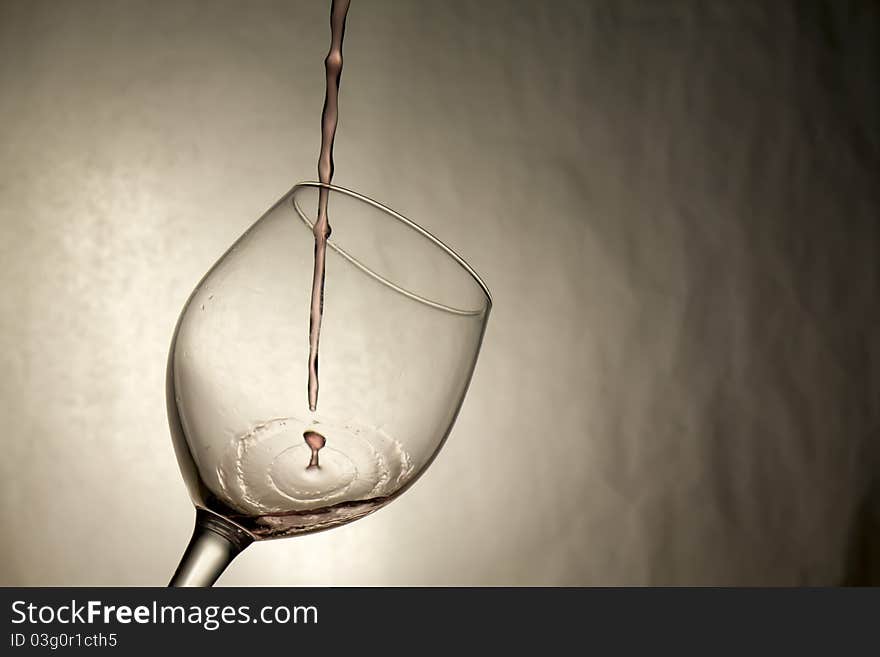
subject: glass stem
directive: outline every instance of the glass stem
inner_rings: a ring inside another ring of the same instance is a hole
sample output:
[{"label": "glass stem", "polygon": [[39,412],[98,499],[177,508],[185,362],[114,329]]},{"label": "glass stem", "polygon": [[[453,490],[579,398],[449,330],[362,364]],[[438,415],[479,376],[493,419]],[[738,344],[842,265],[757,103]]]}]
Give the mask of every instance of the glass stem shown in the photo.
[{"label": "glass stem", "polygon": [[238,554],[254,541],[252,536],[234,524],[203,509],[197,509],[194,533],[175,573],[170,582],[168,587],[210,587]]}]

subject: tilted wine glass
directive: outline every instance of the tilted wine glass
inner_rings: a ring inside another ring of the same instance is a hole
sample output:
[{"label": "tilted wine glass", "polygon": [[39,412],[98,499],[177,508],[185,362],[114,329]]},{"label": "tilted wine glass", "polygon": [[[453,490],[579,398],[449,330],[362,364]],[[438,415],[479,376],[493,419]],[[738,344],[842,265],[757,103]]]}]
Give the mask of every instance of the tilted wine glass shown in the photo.
[{"label": "tilted wine glass", "polygon": [[[210,586],[237,554],[254,540],[293,536],[335,527],[362,517],[386,505],[409,487],[432,462],[450,432],[473,373],[492,303],[488,289],[471,267],[447,246],[410,220],[363,195],[336,186],[310,182],[298,184],[246,231],[199,283],[184,307],[172,340],[167,373],[168,416],[177,458],[197,513],[194,534],[170,585],[175,586]],[[307,394],[308,328],[314,247],[313,230],[320,188],[329,190],[329,215],[332,231],[327,248],[323,322],[320,337],[319,397],[316,412],[309,411]]]}]

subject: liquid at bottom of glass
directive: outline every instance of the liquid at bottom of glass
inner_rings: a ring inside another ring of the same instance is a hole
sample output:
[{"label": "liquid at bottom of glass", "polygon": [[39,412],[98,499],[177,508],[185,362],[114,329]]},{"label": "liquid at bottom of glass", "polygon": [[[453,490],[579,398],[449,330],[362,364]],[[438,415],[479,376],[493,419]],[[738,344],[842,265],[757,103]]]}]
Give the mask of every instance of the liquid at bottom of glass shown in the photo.
[{"label": "liquid at bottom of glass", "polygon": [[[235,510],[219,504],[214,510],[260,539],[285,537],[333,527],[360,518],[385,505],[416,474],[412,459],[401,444],[380,429],[349,421],[340,424],[313,414],[311,418],[285,417],[258,423],[230,442],[217,470],[222,498],[237,500]],[[316,431],[326,440],[319,451],[319,466],[312,465],[313,449],[308,439]]]}]

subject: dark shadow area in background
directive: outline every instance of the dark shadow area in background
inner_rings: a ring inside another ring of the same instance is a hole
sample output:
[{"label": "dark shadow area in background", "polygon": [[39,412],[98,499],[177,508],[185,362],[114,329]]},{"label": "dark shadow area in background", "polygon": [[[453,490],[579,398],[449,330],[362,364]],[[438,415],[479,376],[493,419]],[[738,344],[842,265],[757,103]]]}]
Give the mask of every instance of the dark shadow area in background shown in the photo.
[{"label": "dark shadow area in background", "polygon": [[[866,168],[880,176],[880,129],[876,69],[880,39],[880,4],[867,0],[823,0],[818,2],[795,4],[802,29],[813,23],[822,33],[814,34],[823,45],[829,58],[836,59],[847,49],[854,51],[848,59],[839,63],[851,72],[849,92],[857,88],[857,94],[870,119],[863,123],[844,113],[841,118],[849,119],[849,127],[856,131],[851,142],[852,147],[857,150]],[[868,436],[866,447],[870,473],[865,495],[856,507],[844,561],[843,586],[880,586],[880,458],[877,451],[879,434],[875,432]],[[872,395],[877,372],[868,372],[868,395]],[[839,100],[839,107],[848,108],[851,92]]]},{"label": "dark shadow area in background", "polygon": [[857,511],[852,528],[848,553],[846,557],[843,586],[880,586],[880,475],[874,479]]}]

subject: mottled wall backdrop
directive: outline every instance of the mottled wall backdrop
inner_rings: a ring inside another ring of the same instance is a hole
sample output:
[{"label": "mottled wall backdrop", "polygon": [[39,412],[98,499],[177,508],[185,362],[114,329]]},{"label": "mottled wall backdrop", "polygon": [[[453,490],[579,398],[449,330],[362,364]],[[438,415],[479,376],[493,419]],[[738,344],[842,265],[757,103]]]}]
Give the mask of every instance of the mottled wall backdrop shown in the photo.
[{"label": "mottled wall backdrop", "polygon": [[[496,304],[472,388],[446,449],[413,490],[374,516],[329,533],[252,546],[223,577],[221,584],[826,584],[863,578],[872,567],[864,548],[872,539],[869,498],[876,467],[880,395],[878,338],[878,7],[871,2],[435,2],[354,0],[347,29],[335,182],[378,198],[423,223],[471,261],[493,291]],[[0,416],[2,420],[0,585],[165,584],[189,536],[193,514],[170,446],[164,403],[164,361],[177,314],[195,283],[227,246],[297,180],[315,178],[328,32],[328,2],[112,1],[46,2],[0,1]]]}]

